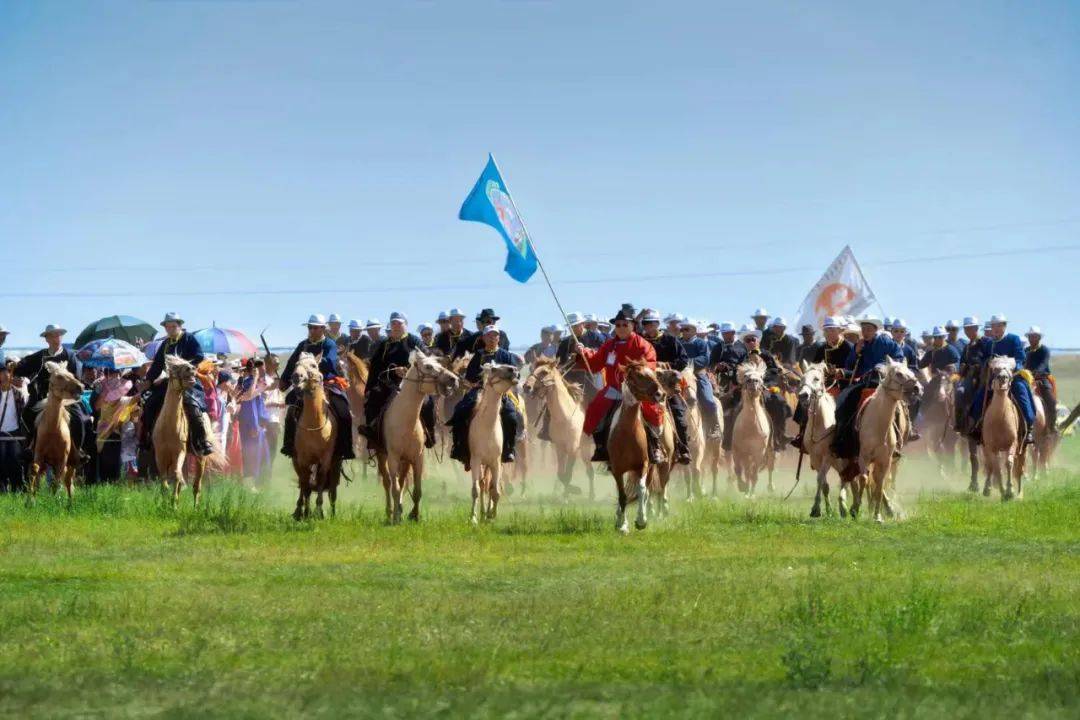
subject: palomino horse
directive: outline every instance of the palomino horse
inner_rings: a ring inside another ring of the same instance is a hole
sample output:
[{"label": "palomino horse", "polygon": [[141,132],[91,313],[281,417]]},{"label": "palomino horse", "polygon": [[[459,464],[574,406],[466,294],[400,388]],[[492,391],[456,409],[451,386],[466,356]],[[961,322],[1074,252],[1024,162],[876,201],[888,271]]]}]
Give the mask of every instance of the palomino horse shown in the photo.
[{"label": "palomino horse", "polygon": [[[683,468],[682,473],[686,477],[687,487],[686,501],[690,502],[703,496],[702,478],[706,459],[707,447],[702,422],[700,407],[697,401],[697,384],[691,368],[687,367],[681,372],[670,369],[658,369],[657,375],[665,392],[668,396],[679,394],[686,400],[687,447],[691,462]],[[666,511],[666,505],[661,505],[662,509]],[[716,490],[714,477],[714,495]],[[723,422],[721,413],[720,423]]]},{"label": "palomino horse", "polygon": [[[187,417],[183,407],[183,393],[198,381],[195,366],[175,355],[165,355],[165,365],[168,385],[162,407],[155,422],[152,434],[155,462],[162,479],[162,490],[167,493],[169,489],[169,479],[173,480],[173,504],[178,503],[181,490],[185,483],[184,466],[188,456],[189,427]],[[193,467],[192,488],[195,507],[199,503],[202,481],[208,464],[218,467],[224,467],[224,458],[215,441],[215,434],[207,426],[206,435],[215,450],[210,457],[193,454]],[[208,422],[204,415],[203,421]]]},{"label": "palomino horse", "polygon": [[595,473],[590,461],[592,450],[591,438],[583,434],[584,411],[581,405],[583,394],[582,388],[575,384],[567,383],[555,360],[547,358],[538,358],[523,386],[526,395],[535,399],[538,412],[546,406],[549,417],[548,435],[555,450],[558,480],[562,483],[564,496],[571,495],[573,469],[577,459],[581,458],[588,476],[590,501],[595,498],[594,479]]},{"label": "palomino horse", "polygon": [[387,521],[393,524],[400,523],[402,516],[402,497],[411,474],[413,506],[408,519],[419,520],[424,458],[424,435],[420,419],[421,406],[426,396],[438,394],[445,397],[453,393],[459,385],[459,377],[443,366],[438,358],[426,355],[415,349],[410,356],[410,366],[403,378],[400,390],[389,402],[384,412],[381,427],[383,450],[378,451],[378,465],[385,492]]},{"label": "palomino horse", "polygon": [[826,512],[831,514],[829,495],[828,473],[831,468],[841,477],[841,483],[838,494],[838,503],[841,516],[846,516],[845,490],[851,483],[851,478],[845,476],[844,471],[850,461],[838,458],[832,453],[831,444],[836,432],[835,399],[829,391],[826,375],[827,367],[825,363],[813,363],[804,369],[798,394],[807,407],[807,420],[803,435],[803,450],[809,457],[811,469],[817,471],[817,486],[814,503],[810,513],[810,517],[820,517],[823,499]]},{"label": "palomino horse", "polygon": [[918,382],[914,374],[905,363],[887,358],[886,363],[878,368],[882,375],[880,383],[862,409],[858,420],[859,446],[859,465],[861,473],[856,482],[851,513],[852,517],[856,516],[861,505],[862,489],[868,488],[875,521],[883,523],[882,506],[891,514],[886,485],[894,481],[898,465],[897,451],[909,431],[910,422],[904,404],[906,394],[917,387]]},{"label": "palomino horse", "polygon": [[[348,382],[346,393],[351,415],[353,420],[352,435],[355,454],[359,458],[366,457],[366,441],[363,435],[357,431],[365,416],[364,410],[366,389],[369,371],[368,363],[348,349],[342,356],[342,362]],[[364,476],[367,476],[367,463],[362,463]]]},{"label": "palomino horse", "polygon": [[[993,357],[989,364],[989,385],[990,399],[984,398],[985,409],[982,420],[981,435],[984,457],[987,464],[988,474],[983,494],[989,496],[992,484],[998,486],[1003,501],[1023,497],[1023,480],[1025,457],[1023,422],[1018,409],[1010,397],[1010,390],[1016,361],[1010,357]],[[1016,487],[1014,496],[1013,484],[1014,478]]]},{"label": "palomino horse", "polygon": [[635,525],[639,530],[647,528],[650,478],[662,496],[666,491],[674,448],[672,424],[666,416],[663,425],[663,448],[668,460],[659,468],[650,464],[647,440],[641,409],[641,402],[663,403],[665,396],[655,371],[643,361],[631,361],[626,367],[621,402],[612,423],[608,441],[609,465],[615,481],[618,498],[616,513],[616,529],[622,533],[627,533],[626,507],[631,502],[638,501],[638,508]]},{"label": "palomino horse", "polygon": [[38,485],[47,468],[52,468],[55,488],[63,483],[69,503],[72,499],[74,474],[78,466],[79,449],[72,440],[70,433],[70,415],[68,406],[78,401],[84,388],[81,382],[60,363],[46,361],[44,366],[49,375],[49,385],[43,408],[37,417],[35,430],[34,455],[30,473],[30,498],[34,497]]},{"label": "palomino horse", "polygon": [[483,516],[489,520],[495,519],[501,491],[500,482],[503,435],[500,418],[500,412],[503,396],[518,383],[518,370],[515,366],[490,363],[483,367],[481,385],[469,427],[468,440],[471,461],[472,491],[471,523],[478,524],[477,507],[479,502]]},{"label": "palomino horse", "polygon": [[953,427],[955,415],[955,384],[950,370],[938,370],[933,372],[930,378],[925,384],[924,394],[920,412],[923,422],[923,435],[926,439],[927,451],[938,460],[939,469],[944,477],[946,466],[950,469],[955,465],[955,452],[958,436]]},{"label": "palomino horse", "polygon": [[323,517],[323,492],[329,493],[331,515],[336,515],[336,500],[341,471],[341,458],[333,456],[337,433],[347,429],[338,427],[338,421],[331,412],[317,358],[309,353],[301,353],[295,367],[292,381],[303,393],[303,405],[300,415],[297,419],[293,458],[293,466],[298,478],[298,497],[293,517],[298,520],[310,517],[310,497],[313,492],[317,493],[317,517]]},{"label": "palomino horse", "polygon": [[737,381],[741,391],[740,405],[733,423],[731,453],[739,490],[751,498],[754,494],[759,472],[767,468],[771,478],[775,453],[772,446],[769,417],[764,406],[765,385],[763,364],[747,362],[737,367]]}]

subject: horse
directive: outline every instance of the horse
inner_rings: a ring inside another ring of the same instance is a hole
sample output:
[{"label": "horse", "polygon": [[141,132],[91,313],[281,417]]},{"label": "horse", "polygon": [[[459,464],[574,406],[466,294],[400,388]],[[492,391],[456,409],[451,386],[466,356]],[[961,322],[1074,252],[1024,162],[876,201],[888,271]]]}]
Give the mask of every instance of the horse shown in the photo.
[{"label": "horse", "polygon": [[869,488],[875,522],[883,523],[882,506],[891,514],[886,486],[889,481],[895,482],[895,475],[898,465],[897,451],[909,431],[910,422],[904,404],[905,395],[917,386],[918,382],[914,374],[904,362],[886,358],[886,362],[878,368],[882,376],[880,383],[861,410],[858,421],[860,474],[856,481],[851,516],[856,517],[860,507],[863,488]]},{"label": "horse", "polygon": [[538,411],[545,407],[549,415],[548,433],[556,456],[557,476],[563,487],[564,496],[568,496],[576,489],[571,485],[573,470],[576,460],[580,457],[588,474],[590,500],[595,499],[594,479],[595,473],[590,460],[592,452],[591,438],[583,433],[584,412],[582,406],[583,390],[581,385],[567,383],[554,358],[537,358],[523,386],[526,396],[536,399],[536,407]]},{"label": "horse", "polygon": [[57,488],[63,482],[69,504],[72,500],[74,475],[79,464],[79,449],[72,440],[70,432],[70,413],[67,407],[80,399],[84,385],[61,363],[46,361],[44,365],[49,375],[48,391],[45,399],[39,403],[42,407],[36,420],[33,460],[30,471],[29,497],[33,498],[41,478],[48,467],[52,469]]},{"label": "horse", "polygon": [[[366,438],[357,430],[365,416],[364,409],[366,388],[368,380],[369,366],[367,362],[348,349],[342,356],[342,362],[348,382],[346,393],[351,415],[353,420],[352,435],[355,453],[357,457],[362,458],[366,456]],[[367,463],[363,463],[363,473],[366,479],[367,473]]]},{"label": "horse", "polygon": [[739,408],[733,424],[731,454],[739,490],[749,497],[754,496],[759,472],[766,467],[771,475],[775,456],[771,440],[770,420],[764,406],[764,394],[766,390],[764,382],[764,368],[762,364],[747,362],[739,365],[737,369],[737,382],[741,389],[741,399]]},{"label": "horse", "polygon": [[489,363],[483,366],[481,386],[468,430],[468,442],[471,461],[472,493],[471,524],[478,524],[477,509],[478,501],[485,519],[492,520],[496,518],[498,502],[501,494],[500,481],[503,438],[500,416],[503,396],[517,385],[518,369],[511,365]]},{"label": "horse", "polygon": [[[998,487],[1003,501],[1023,497],[1023,479],[1025,456],[1023,422],[1019,411],[1010,396],[1010,390],[1016,365],[1012,357],[993,357],[989,363],[989,379],[988,390],[991,394],[989,398],[984,398],[984,411],[982,420],[981,437],[984,457],[988,468],[988,475],[983,495],[990,495],[991,484]],[[1014,477],[1016,484],[1015,495],[1013,488]],[[1004,479],[1002,471],[1003,463],[1005,467]]]},{"label": "horse", "polygon": [[829,391],[826,377],[827,367],[825,363],[813,363],[805,367],[801,378],[798,395],[807,408],[807,419],[803,435],[803,451],[809,456],[811,469],[817,471],[815,500],[810,513],[810,517],[820,517],[822,500],[827,514],[832,513],[829,498],[828,471],[833,470],[840,476],[841,482],[838,494],[838,504],[841,517],[846,517],[845,490],[850,486],[852,478],[844,473],[851,461],[836,457],[830,447],[836,431],[835,398]]},{"label": "horse", "polygon": [[317,517],[323,517],[323,492],[329,493],[331,516],[336,515],[336,500],[341,471],[341,458],[334,456],[336,435],[346,429],[338,427],[338,421],[331,412],[317,358],[309,353],[301,353],[295,367],[292,381],[304,395],[302,411],[296,422],[296,431],[292,463],[298,479],[298,497],[293,517],[298,520],[310,517],[310,497],[313,492],[317,493]]},{"label": "horse", "polygon": [[392,524],[400,524],[402,517],[402,497],[411,474],[413,506],[408,518],[415,521],[419,521],[424,459],[424,435],[420,419],[421,407],[426,396],[433,395],[450,396],[459,386],[459,377],[444,366],[437,357],[426,355],[421,350],[413,350],[410,356],[410,365],[403,378],[400,389],[391,399],[384,410],[381,428],[383,447],[377,454],[377,462],[385,493],[387,521]]},{"label": "horse", "polygon": [[[196,367],[176,355],[165,355],[165,367],[168,384],[162,406],[151,433],[156,467],[162,478],[162,492],[169,493],[169,479],[173,480],[173,500],[174,506],[178,503],[181,490],[185,483],[184,466],[188,456],[189,426],[183,403],[184,392],[198,382]],[[201,495],[202,481],[208,466],[222,468],[225,464],[225,459],[216,441],[216,436],[207,425],[206,435],[215,451],[209,456],[201,456],[193,453],[193,470],[192,485],[194,505],[198,506]],[[208,419],[204,416],[201,421],[208,424]]]},{"label": "horse", "polygon": [[636,500],[638,505],[635,527],[640,530],[647,528],[650,484],[664,496],[674,449],[672,424],[665,414],[662,441],[667,460],[662,467],[654,467],[650,462],[645,426],[641,411],[641,402],[664,403],[665,395],[655,372],[645,361],[630,361],[625,368],[625,375],[621,390],[621,401],[612,424],[608,441],[609,465],[615,482],[618,499],[616,514],[616,529],[623,534],[628,533],[626,510],[628,504]]},{"label": "horse", "polygon": [[[687,481],[686,501],[691,502],[697,497],[703,497],[702,478],[707,449],[700,407],[697,401],[697,384],[691,368],[687,367],[681,372],[666,368],[657,370],[657,375],[665,392],[669,396],[676,394],[682,395],[686,401],[687,446],[691,462],[681,470]],[[661,506],[666,513],[666,504]]]},{"label": "horse", "polygon": [[946,467],[953,468],[955,460],[955,452],[958,436],[952,427],[955,415],[955,387],[951,370],[935,370],[924,384],[924,393],[920,414],[923,420],[923,434],[926,438],[927,450],[930,455],[938,459],[939,469],[944,477]]}]

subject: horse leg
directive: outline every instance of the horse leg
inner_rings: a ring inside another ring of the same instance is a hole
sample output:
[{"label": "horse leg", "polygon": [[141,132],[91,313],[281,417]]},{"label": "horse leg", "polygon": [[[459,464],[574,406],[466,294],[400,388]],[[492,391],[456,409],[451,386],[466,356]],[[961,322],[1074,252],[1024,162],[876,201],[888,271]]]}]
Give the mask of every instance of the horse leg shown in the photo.
[{"label": "horse leg", "polygon": [[67,496],[67,500],[69,505],[73,502],[73,486],[75,470],[74,466],[69,464],[57,473],[58,479],[62,479]]},{"label": "horse leg", "polygon": [[858,473],[851,482],[852,488],[852,502],[849,511],[850,517],[855,520],[861,508],[863,492],[866,487],[867,477],[866,473]]},{"label": "horse leg", "polygon": [[471,467],[472,484],[471,493],[472,497],[471,516],[470,522],[474,526],[478,525],[478,519],[477,508],[480,497],[482,477],[484,472],[482,463],[475,461]]},{"label": "horse leg", "polygon": [[316,499],[316,507],[315,514],[318,519],[324,519],[325,515],[323,507],[324,499],[324,489],[326,481],[326,476],[324,472],[319,470],[315,484],[318,489],[315,491]]},{"label": "horse leg", "polygon": [[304,494],[305,480],[302,475],[298,472],[298,495],[295,508],[293,515],[294,520],[299,521],[303,518],[303,508]]},{"label": "horse leg", "polygon": [[178,505],[181,492],[184,483],[183,474],[183,467],[186,456],[185,453],[180,453],[172,470],[175,479],[173,491],[173,506],[175,509]]},{"label": "horse leg", "polygon": [[488,501],[489,507],[487,513],[487,520],[495,520],[497,516],[497,507],[501,492],[500,487],[501,467],[501,463],[495,462],[489,471],[488,478]]},{"label": "horse leg", "polygon": [[624,535],[628,533],[628,528],[625,513],[627,502],[627,497],[621,476],[615,476],[615,481],[617,493],[616,518],[616,530]]},{"label": "horse leg", "polygon": [[775,465],[776,451],[770,448],[767,452],[766,459],[766,464],[768,475],[768,491],[770,494],[774,494],[775,490],[773,478]]},{"label": "horse leg", "polygon": [[827,477],[828,465],[823,462],[817,473],[817,485],[813,507],[810,512],[810,517],[821,517],[821,509],[822,499],[825,499],[826,508],[828,509],[828,492]]},{"label": "horse leg", "polygon": [[400,524],[403,516],[403,499],[406,485],[408,481],[412,467],[411,461],[399,462],[398,469],[393,487],[394,493],[393,524]]},{"label": "horse leg", "polygon": [[1016,455],[1011,449],[1006,452],[1005,461],[1005,471],[1002,475],[1002,480],[1004,484],[1001,495],[1003,501],[1013,499],[1014,495],[1013,486],[1013,476],[1016,470],[1018,464],[1016,459]]},{"label": "horse leg", "polygon": [[420,506],[422,495],[423,455],[422,454],[412,468],[413,489],[411,494],[413,505],[408,518],[413,521],[420,521]]},{"label": "horse leg", "polygon": [[197,457],[194,474],[192,481],[193,494],[194,498],[193,507],[198,508],[201,495],[201,487],[203,478],[205,471],[206,461],[204,457]]},{"label": "horse leg", "polygon": [[1022,449],[1018,455],[1016,462],[1015,483],[1015,493],[1014,497],[1021,500],[1023,496],[1023,484],[1024,474],[1026,470],[1027,462],[1026,452]]},{"label": "horse leg", "polygon": [[594,501],[596,499],[594,483],[595,479],[595,469],[590,461],[590,457],[587,456],[582,458],[588,480],[589,488],[589,492],[588,497],[590,501]]},{"label": "horse leg", "polygon": [[31,464],[30,477],[27,500],[27,504],[31,504],[36,496],[37,489],[41,478],[44,473],[44,466],[36,460]]},{"label": "horse leg", "polygon": [[635,526],[638,530],[642,530],[646,528],[648,524],[648,505],[649,495],[647,474],[643,473],[637,477],[638,493],[638,505]]}]

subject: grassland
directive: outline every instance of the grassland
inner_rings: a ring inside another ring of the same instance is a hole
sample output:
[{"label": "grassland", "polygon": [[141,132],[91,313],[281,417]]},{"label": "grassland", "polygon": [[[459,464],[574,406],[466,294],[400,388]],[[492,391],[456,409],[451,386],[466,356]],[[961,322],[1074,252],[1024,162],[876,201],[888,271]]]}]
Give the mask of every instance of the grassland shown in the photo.
[{"label": "grassland", "polygon": [[[204,508],[172,510],[154,490],[85,489],[71,509],[47,495],[29,510],[21,497],[0,497],[0,716],[9,717],[85,716],[248,717],[326,716],[621,717],[665,716],[1078,717],[1080,710],[1080,479],[1080,438],[1064,442],[1058,471],[1028,486],[1026,500],[1007,504],[965,494],[963,477],[941,481],[927,463],[911,458],[900,479],[907,518],[884,526],[832,518],[810,521],[803,487],[792,498],[676,503],[673,516],[625,538],[614,534],[611,500],[563,506],[542,496],[552,482],[540,474],[530,501],[511,498],[495,524],[469,528],[464,487],[444,471],[428,482],[429,509],[421,525],[383,526],[380,495],[370,480],[351,485],[337,519],[296,523],[288,517],[287,473],[281,465],[273,487],[257,494],[220,482],[209,489]],[[1075,402],[1075,383],[1064,379],[1063,399]],[[791,486],[790,468],[777,476],[783,491]]]}]

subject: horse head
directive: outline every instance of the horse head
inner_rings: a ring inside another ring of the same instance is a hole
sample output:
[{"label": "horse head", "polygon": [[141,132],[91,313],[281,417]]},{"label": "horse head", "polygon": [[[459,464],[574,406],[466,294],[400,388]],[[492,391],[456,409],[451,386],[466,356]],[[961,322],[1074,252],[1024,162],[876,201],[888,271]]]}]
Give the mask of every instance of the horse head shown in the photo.
[{"label": "horse head", "polygon": [[651,402],[658,403],[663,402],[665,396],[663,388],[655,372],[644,360],[632,360],[625,367],[625,384],[635,399],[641,402]]},{"label": "horse head", "polygon": [[896,399],[900,399],[909,392],[921,392],[921,387],[916,376],[905,362],[895,360],[887,357],[885,363],[876,367],[881,377],[880,386],[886,393]]},{"label": "horse head", "polygon": [[669,396],[678,395],[682,393],[682,374],[678,371],[674,370],[669,367],[658,367],[656,374],[658,380],[665,393]]},{"label": "horse head", "polygon": [[71,373],[67,369],[64,364],[55,362],[47,361],[44,366],[49,374],[48,395],[67,400],[79,399],[84,389],[83,384]]},{"label": "horse head", "polygon": [[458,375],[445,367],[439,358],[427,355],[417,349],[410,354],[410,370],[407,376],[419,384],[420,392],[426,395],[440,395],[447,397],[455,392],[459,383]]},{"label": "horse head", "polygon": [[994,391],[1007,391],[1011,384],[1016,365],[1014,357],[993,357],[989,363],[989,384]]},{"label": "horse head", "polygon": [[553,358],[540,357],[535,360],[530,373],[522,385],[523,392],[529,396],[542,397],[554,383],[557,371],[556,362]]},{"label": "horse head", "polygon": [[488,363],[483,366],[482,371],[483,385],[486,387],[491,387],[500,393],[504,393],[516,386],[519,378],[519,372],[517,368],[512,365],[492,363]]},{"label": "horse head", "polygon": [[798,391],[799,398],[803,400],[809,400],[820,395],[826,391],[826,363],[815,363],[805,366]]},{"label": "horse head", "polygon": [[765,386],[764,378],[765,374],[765,368],[764,363],[754,362],[745,362],[737,366],[736,375],[737,382],[743,392],[752,396],[764,394]]},{"label": "horse head", "polygon": [[319,368],[319,361],[315,356],[306,352],[302,352],[299,357],[293,371],[293,384],[297,385],[305,394],[313,394],[316,388],[322,386],[323,378],[322,374]]},{"label": "horse head", "polygon": [[166,373],[170,383],[175,382],[181,389],[185,389],[193,387],[196,381],[196,368],[189,362],[175,355],[165,355],[165,361]]}]

